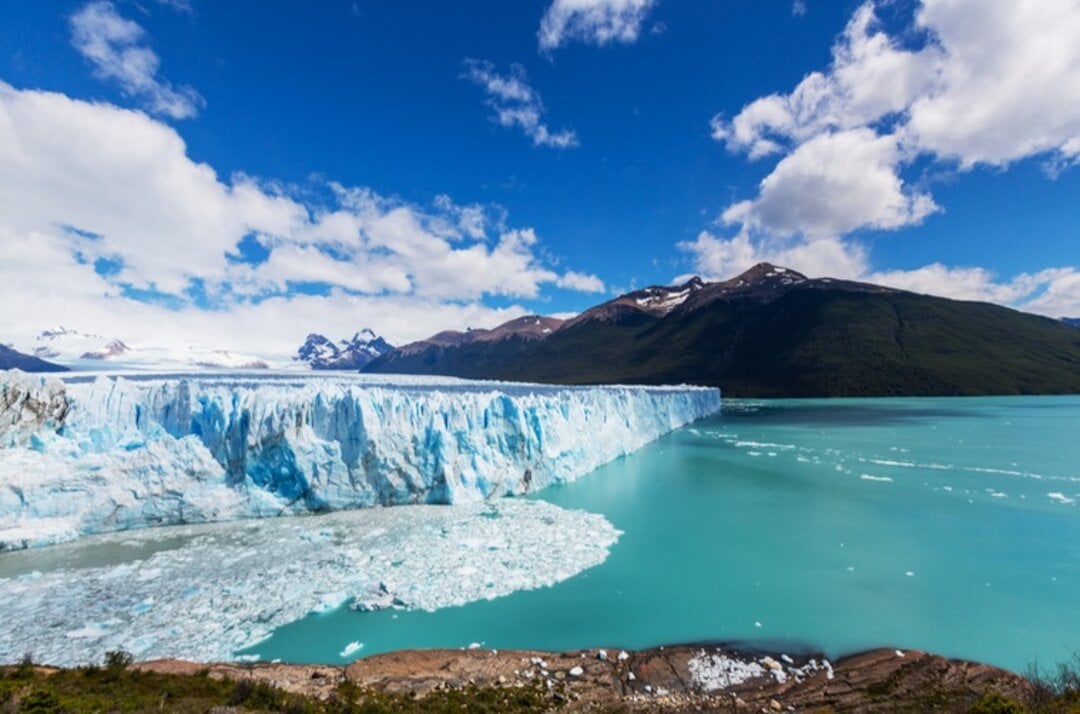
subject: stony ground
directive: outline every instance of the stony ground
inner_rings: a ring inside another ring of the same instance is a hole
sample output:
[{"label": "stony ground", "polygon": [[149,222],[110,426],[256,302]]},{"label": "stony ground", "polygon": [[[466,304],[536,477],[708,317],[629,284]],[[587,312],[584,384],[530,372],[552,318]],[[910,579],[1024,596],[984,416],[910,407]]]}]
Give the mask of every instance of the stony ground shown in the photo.
[{"label": "stony ground", "polygon": [[[873,650],[826,664],[823,657],[738,652],[714,646],[676,646],[629,653],[614,649],[552,653],[531,651],[455,650],[413,650],[370,656],[345,667],[276,664],[210,665],[210,676],[237,680],[250,679],[310,697],[328,698],[345,682],[368,691],[424,697],[432,692],[473,687],[538,687],[548,692],[551,709],[625,711],[966,711],[990,692],[1023,701],[1030,685],[1020,676],[996,668],[915,651]],[[139,663],[134,667],[146,671],[181,674],[206,670],[206,665],[170,660]]]}]

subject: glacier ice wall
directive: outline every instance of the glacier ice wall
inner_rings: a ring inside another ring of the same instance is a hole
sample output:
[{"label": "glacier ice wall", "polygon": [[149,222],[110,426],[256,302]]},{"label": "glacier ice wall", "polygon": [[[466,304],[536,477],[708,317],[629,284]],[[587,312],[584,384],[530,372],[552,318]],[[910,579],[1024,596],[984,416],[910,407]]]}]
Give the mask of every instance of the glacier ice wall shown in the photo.
[{"label": "glacier ice wall", "polygon": [[149,526],[416,503],[464,503],[526,492],[577,477],[676,428],[720,409],[719,390],[689,387],[554,387],[433,378],[290,375],[142,375],[51,378],[8,372],[0,376],[0,550],[65,541],[84,534]]}]

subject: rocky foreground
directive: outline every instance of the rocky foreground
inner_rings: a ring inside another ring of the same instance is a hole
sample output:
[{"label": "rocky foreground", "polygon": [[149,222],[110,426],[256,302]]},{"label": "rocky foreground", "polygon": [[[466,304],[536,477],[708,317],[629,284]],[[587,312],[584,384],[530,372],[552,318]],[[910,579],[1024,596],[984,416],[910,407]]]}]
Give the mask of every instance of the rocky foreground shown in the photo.
[{"label": "rocky foreground", "polygon": [[629,653],[618,650],[590,650],[556,653],[531,651],[457,650],[413,650],[370,656],[343,667],[312,665],[262,664],[202,664],[173,660],[149,661],[133,665],[137,670],[166,674],[208,674],[213,678],[264,683],[285,691],[320,700],[332,699],[344,686],[380,694],[405,695],[420,699],[453,689],[520,688],[543,692],[545,705],[552,709],[622,711],[968,711],[974,704],[998,696],[1021,701],[1027,700],[1032,685],[1018,675],[987,665],[949,659],[919,651],[873,650],[830,662],[823,657],[748,653],[712,646],[676,646]]}]

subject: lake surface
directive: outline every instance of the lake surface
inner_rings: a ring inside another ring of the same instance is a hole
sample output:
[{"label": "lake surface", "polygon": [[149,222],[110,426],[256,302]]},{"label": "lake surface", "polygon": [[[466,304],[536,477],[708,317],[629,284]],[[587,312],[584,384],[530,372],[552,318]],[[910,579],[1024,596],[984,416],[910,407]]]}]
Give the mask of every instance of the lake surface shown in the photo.
[{"label": "lake surface", "polygon": [[[1076,397],[757,401],[728,402],[722,415],[680,430],[573,483],[549,489],[533,496],[563,507],[602,514],[623,533],[605,562],[555,586],[440,610],[356,612],[345,608],[293,622],[247,652],[267,659],[337,663],[363,655],[414,647],[568,648],[602,646],[631,648],[700,641],[744,642],[784,650],[821,650],[831,656],[876,646],[923,649],[988,662],[1021,671],[1035,659],[1044,664],[1068,659],[1080,644],[1080,398]],[[363,643],[345,658],[343,647],[352,642]]]}]

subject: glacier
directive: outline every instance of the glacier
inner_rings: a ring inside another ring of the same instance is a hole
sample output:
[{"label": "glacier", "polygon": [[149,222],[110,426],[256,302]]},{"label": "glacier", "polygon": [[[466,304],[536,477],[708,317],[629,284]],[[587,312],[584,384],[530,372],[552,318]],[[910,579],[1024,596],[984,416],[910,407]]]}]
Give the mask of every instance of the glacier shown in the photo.
[{"label": "glacier", "polygon": [[525,493],[578,477],[681,426],[720,410],[720,392],[712,388],[619,386],[569,387],[388,375],[256,373],[76,374],[60,379],[11,371],[0,374],[0,550],[10,550],[62,542],[84,535],[145,527],[409,504],[460,504]]},{"label": "glacier", "polygon": [[[140,659],[179,658],[201,661],[229,661],[291,621],[348,606],[359,611],[387,607],[431,610],[556,584],[604,561],[620,534],[602,516],[562,508],[537,500],[508,499],[451,506],[422,505],[369,509],[279,519],[162,527],[90,536],[54,547],[5,553],[0,560],[0,590],[4,595],[4,625],[0,630],[0,662],[16,662],[29,653],[35,661],[64,667],[99,662],[106,652],[125,649]],[[359,647],[348,647],[356,633],[342,633],[342,662],[358,657]]]}]

